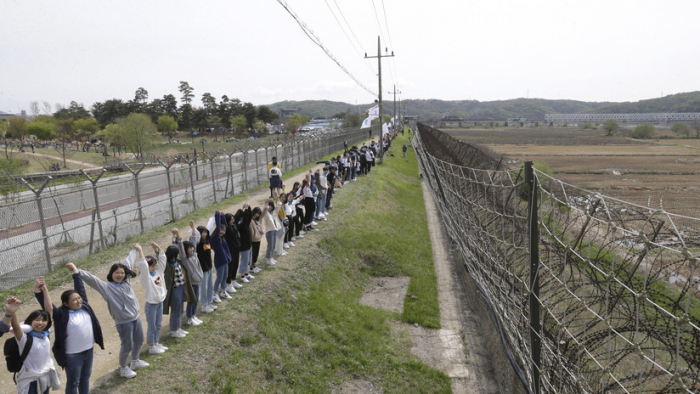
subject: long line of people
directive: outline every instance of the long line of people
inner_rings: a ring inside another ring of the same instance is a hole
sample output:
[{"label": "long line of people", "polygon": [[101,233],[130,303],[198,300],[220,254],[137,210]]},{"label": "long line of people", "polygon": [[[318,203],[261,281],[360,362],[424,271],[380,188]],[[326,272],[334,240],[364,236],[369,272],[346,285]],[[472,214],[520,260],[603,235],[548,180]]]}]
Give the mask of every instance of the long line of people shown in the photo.
[{"label": "long line of people", "polygon": [[[207,314],[214,313],[223,301],[229,299],[266,267],[272,267],[309,232],[314,231],[319,222],[328,220],[334,195],[342,186],[371,171],[376,155],[374,141],[369,146],[353,147],[342,155],[323,162],[323,167],[305,174],[302,182],[295,182],[289,192],[279,178],[274,179],[271,195],[262,209],[245,203],[233,214],[216,211],[207,224],[196,227],[194,221],[189,222],[189,238],[185,241],[179,229],[172,228],[172,244],[164,250],[154,242],[149,243],[154,253],[146,255],[140,244],[135,243],[124,262],[113,264],[104,280],[72,263],[65,264],[72,275],[74,289],[63,291],[60,306],[53,305],[43,277],[37,278],[34,285],[34,293],[42,309],[33,312],[20,324],[16,313],[21,302],[12,296],[5,301],[5,315],[0,323],[0,334],[12,330],[17,342],[11,358],[20,363],[16,371],[18,393],[48,393],[49,388],[60,389],[60,376],[50,356],[49,330],[54,326],[56,338],[52,349],[56,363],[66,371],[66,393],[88,393],[95,342],[104,350],[104,339],[99,321],[89,303],[84,284],[94,289],[105,301],[120,338],[119,364],[121,378],[135,378],[137,370],[150,365],[139,357],[145,339],[150,354],[161,354],[168,350],[160,341],[163,315],[170,315],[169,328],[171,338],[184,338],[188,333],[183,327],[183,320],[193,327],[205,323],[197,315],[198,311]],[[138,277],[144,292],[144,309],[147,327],[145,337],[140,312],[140,302],[132,286],[131,280]],[[274,160],[268,168],[272,176],[281,177],[281,166]],[[266,239],[265,262],[259,262],[262,237]]]}]

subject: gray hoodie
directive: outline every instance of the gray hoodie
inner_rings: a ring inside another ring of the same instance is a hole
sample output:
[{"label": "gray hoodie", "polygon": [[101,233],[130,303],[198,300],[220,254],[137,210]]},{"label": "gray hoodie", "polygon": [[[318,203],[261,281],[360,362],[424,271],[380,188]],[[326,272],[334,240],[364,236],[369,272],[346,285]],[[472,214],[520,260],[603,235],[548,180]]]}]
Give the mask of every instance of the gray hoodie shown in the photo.
[{"label": "gray hoodie", "polygon": [[81,276],[84,282],[101,294],[101,295],[107,303],[109,312],[117,325],[134,321],[139,317],[139,302],[128,280],[126,279],[119,284],[112,282],[103,281],[85,270],[79,270]]},{"label": "gray hoodie", "polygon": [[190,237],[189,240],[195,248],[195,252],[190,256],[187,255],[181,238],[177,238],[175,243],[178,247],[179,251],[179,258],[187,270],[192,285],[198,285],[202,283],[203,279],[203,272],[196,253],[196,247],[201,238],[199,231],[195,230]]}]

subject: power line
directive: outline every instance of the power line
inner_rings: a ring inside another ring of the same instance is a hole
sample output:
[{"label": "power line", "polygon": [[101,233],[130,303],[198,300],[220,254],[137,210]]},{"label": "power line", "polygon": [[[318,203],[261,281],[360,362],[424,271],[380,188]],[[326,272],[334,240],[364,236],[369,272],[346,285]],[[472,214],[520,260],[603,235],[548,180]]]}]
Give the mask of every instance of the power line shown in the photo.
[{"label": "power line", "polygon": [[[393,45],[391,38],[390,32],[387,15],[385,7],[384,0],[380,0],[382,1],[382,7],[384,15],[385,22],[385,26],[389,40],[390,47],[392,47],[392,51],[396,49]],[[398,75],[395,68],[395,63],[392,58],[392,60],[390,63],[393,69],[393,71],[395,82],[398,77]]]},{"label": "power line", "polygon": [[343,13],[336,0],[333,0],[336,7],[340,13],[342,17],[356,41],[359,47],[363,49],[363,45],[360,42],[360,41],[356,36],[351,26],[348,22]]},{"label": "power line", "polygon": [[[383,32],[381,28],[381,24],[380,24],[376,7],[374,0],[371,0],[372,4],[372,8],[375,15],[376,23],[377,21],[378,32],[381,38],[384,39],[383,34]],[[389,70],[393,80],[396,82],[396,78],[394,74],[394,72],[390,66]],[[387,33],[388,31],[388,25],[387,27]],[[383,41],[386,42],[386,40]]]},{"label": "power line", "polygon": [[283,6],[288,13],[292,16],[303,31],[311,41],[322,49],[330,59],[334,61],[353,81],[368,92],[374,96],[378,95],[363,84],[351,73],[345,68],[321,42],[319,37],[314,34],[308,27],[294,12],[286,3],[284,0],[277,0],[278,3]]},{"label": "power line", "polygon": [[[334,18],[340,27],[344,34],[355,50],[359,57],[363,56],[362,55],[361,53],[357,48],[354,43],[350,38],[342,25],[335,14],[335,13],[332,8],[329,4],[327,0],[324,0]],[[370,65],[365,62],[364,63],[372,73],[373,75],[376,74]]]}]

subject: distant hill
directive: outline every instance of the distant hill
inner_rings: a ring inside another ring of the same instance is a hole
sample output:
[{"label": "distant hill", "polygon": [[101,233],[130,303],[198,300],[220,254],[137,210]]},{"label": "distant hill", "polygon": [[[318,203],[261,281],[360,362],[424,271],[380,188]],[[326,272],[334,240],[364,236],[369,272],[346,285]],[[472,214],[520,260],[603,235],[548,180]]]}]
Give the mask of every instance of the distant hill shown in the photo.
[{"label": "distant hill", "polygon": [[[519,98],[510,100],[488,101],[467,100],[449,101],[435,99],[419,100],[402,100],[401,103],[406,106],[408,116],[418,116],[422,119],[438,119],[444,116],[455,116],[471,120],[500,120],[517,117],[523,117],[533,120],[544,120],[544,114],[569,113],[638,113],[661,112],[700,112],[700,92],[681,93],[653,99],[622,103],[608,102],[589,102],[570,100],[556,100]],[[308,100],[306,101],[285,101],[267,105],[276,113],[282,108],[301,108],[301,113],[312,118],[329,117],[340,112],[353,111],[365,111],[373,105],[369,103],[359,105],[323,100],[316,101]],[[384,113],[393,114],[393,101],[385,101]]]}]

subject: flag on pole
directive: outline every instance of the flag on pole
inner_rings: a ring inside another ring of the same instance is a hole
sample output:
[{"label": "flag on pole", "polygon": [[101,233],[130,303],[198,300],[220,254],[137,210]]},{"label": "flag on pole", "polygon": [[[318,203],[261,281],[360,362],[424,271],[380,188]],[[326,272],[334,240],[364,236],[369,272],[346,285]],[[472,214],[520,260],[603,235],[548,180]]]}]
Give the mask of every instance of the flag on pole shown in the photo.
[{"label": "flag on pole", "polygon": [[387,135],[385,134],[390,134],[390,130],[388,124],[389,123],[384,123],[383,126],[383,131],[382,136]]},{"label": "flag on pole", "polygon": [[377,118],[379,115],[379,110],[378,105],[376,105],[368,110],[368,117],[364,120],[362,124],[361,129],[363,129],[371,127],[371,123],[373,119]]}]

